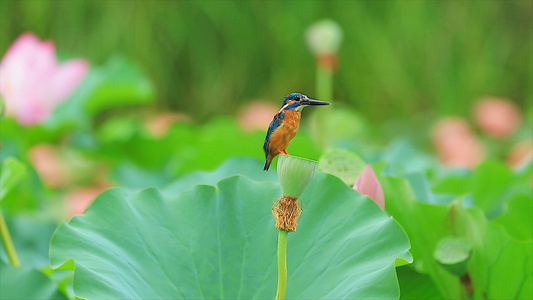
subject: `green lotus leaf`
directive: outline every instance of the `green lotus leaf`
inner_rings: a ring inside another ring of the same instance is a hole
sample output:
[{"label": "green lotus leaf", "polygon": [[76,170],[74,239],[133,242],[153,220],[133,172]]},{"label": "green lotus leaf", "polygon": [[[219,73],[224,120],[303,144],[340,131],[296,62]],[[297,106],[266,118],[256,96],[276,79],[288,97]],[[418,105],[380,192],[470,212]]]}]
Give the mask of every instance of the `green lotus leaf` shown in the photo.
[{"label": "green lotus leaf", "polygon": [[0,299],[40,299],[44,300],[53,299],[67,299],[67,297],[59,291],[51,279],[41,272],[33,268],[24,266],[20,267],[11,266],[0,260]]},{"label": "green lotus leaf", "polygon": [[471,245],[463,238],[449,236],[441,239],[438,243],[435,250],[434,254],[434,258],[438,261],[441,266],[453,274],[457,276],[462,276],[466,273],[467,269],[467,263],[471,255]]},{"label": "green lotus leaf", "polygon": [[0,178],[0,201],[4,198],[7,193],[11,190],[25,177],[27,173],[26,166],[17,159],[13,157],[7,157],[2,163],[1,173]]},{"label": "green lotus leaf", "polygon": [[[154,188],[127,197],[121,189],[112,189],[102,193],[82,216],[76,216],[68,223],[61,224],[51,240],[51,263],[54,268],[75,269],[73,286],[76,296],[88,299],[134,298],[139,299],[170,298],[198,299],[213,298],[245,299],[274,297],[276,288],[276,255],[277,233],[270,210],[274,201],[281,193],[279,185],[274,182],[258,182],[242,176],[233,176],[220,181],[217,186],[198,185],[173,196],[166,196]],[[408,240],[402,228],[367,198],[347,187],[338,178],[319,172],[299,199],[305,204],[297,232],[290,234],[288,244],[288,283],[287,298],[399,298],[399,293],[394,264],[396,257],[411,261]]]},{"label": "green lotus leaf", "polygon": [[[433,257],[433,251],[439,239],[444,236],[449,235],[448,229],[441,224],[446,224],[449,207],[442,205],[433,205],[415,200],[413,192],[408,190],[409,188],[407,180],[393,179],[387,180],[380,180],[385,193],[386,205],[386,210],[393,215],[407,232],[412,246],[412,253],[414,257],[414,265],[417,271],[429,275],[437,287],[443,297],[447,299],[454,298],[459,298],[463,296],[462,288],[458,279],[443,268],[439,267]],[[405,201],[401,199],[405,197]]]},{"label": "green lotus leaf", "polygon": [[472,171],[463,169],[454,169],[449,171],[445,175],[439,178],[435,179],[432,183],[431,190],[435,193],[447,194],[460,195],[465,195],[471,193],[471,188],[473,179],[472,176]]},{"label": "green lotus leaf", "polygon": [[348,186],[353,186],[367,164],[355,153],[341,149],[331,149],[324,153],[319,160],[318,167],[320,171],[332,174],[342,179]]},{"label": "green lotus leaf", "polygon": [[385,161],[389,163],[384,171],[388,175],[400,176],[406,174],[419,172],[438,168],[438,164],[436,159],[419,149],[409,140],[402,138],[395,138],[387,147],[379,158],[380,161]]},{"label": "green lotus leaf", "polygon": [[[486,211],[479,207],[465,207],[463,198],[458,198],[447,204],[432,204],[418,201],[409,181],[405,178],[384,176],[382,173],[379,177],[385,194],[386,208],[402,226],[408,234],[411,244],[415,267],[418,272],[428,274],[442,295],[446,299],[458,299],[467,297],[468,289],[457,276],[453,275],[439,265],[433,256],[435,250],[440,239],[451,235],[463,238],[472,246],[471,256],[467,269],[473,288],[473,298],[502,299],[512,297],[523,299],[533,299],[533,243],[532,239],[524,240],[517,240],[510,236],[498,222],[506,225],[508,230],[514,226],[528,225],[529,220],[524,220],[510,224],[511,220],[507,218],[488,220],[486,216]],[[528,207],[523,198],[517,198],[518,202],[512,201],[510,203],[519,207]],[[510,211],[511,216],[522,217],[529,216],[528,212],[520,214]],[[531,230],[523,229],[519,236],[524,236]]]},{"label": "green lotus leaf", "polygon": [[[49,265],[49,245],[50,239],[58,225],[58,222],[52,221],[39,220],[33,215],[26,215],[18,214],[13,216],[6,214],[6,224],[11,236],[20,261],[23,266],[30,266],[38,268],[44,267]],[[0,260],[9,261],[3,243],[0,243]]]},{"label": "green lotus leaf", "polygon": [[486,215],[490,218],[496,217],[500,214],[511,189],[512,189],[515,178],[511,170],[501,163],[496,161],[491,161],[489,160],[482,163],[477,167],[473,175],[472,196],[475,205],[483,209]]},{"label": "green lotus leaf", "polygon": [[427,274],[422,274],[415,271],[412,267],[412,265],[407,266],[402,266],[397,268],[397,274],[401,292],[400,299],[405,300],[416,300],[425,299],[440,300],[444,299],[439,292],[435,284]]},{"label": "green lotus leaf", "polygon": [[93,69],[94,76],[100,80],[94,89],[91,95],[85,102],[83,106],[85,110],[92,115],[111,107],[115,107],[127,104],[127,105],[142,104],[149,103],[153,101],[155,90],[153,85],[134,62],[123,56],[115,55],[110,58],[104,66],[98,67]]},{"label": "green lotus leaf", "polygon": [[165,194],[177,194],[198,184],[215,185],[221,180],[227,177],[234,175],[237,169],[239,175],[244,175],[256,181],[278,181],[276,171],[263,171],[264,161],[249,157],[232,157],[227,160],[216,169],[212,171],[196,171],[179,178],[166,186],[163,190]]},{"label": "green lotus leaf", "polygon": [[533,240],[533,193],[528,194],[518,194],[511,197],[507,202],[506,208],[502,214],[494,219],[494,222],[502,225],[511,236],[520,240]]},{"label": "green lotus leaf", "polygon": [[533,299],[533,241],[519,241],[514,239],[500,226],[491,221],[487,224],[486,231],[479,237],[483,242],[474,247],[471,260],[472,268],[471,275],[474,286],[474,299],[479,299],[483,298],[492,299],[507,299],[511,297],[515,299]]},{"label": "green lotus leaf", "polygon": [[[251,156],[262,160],[264,166],[264,154],[262,148],[266,130],[244,131],[234,118],[224,117],[216,118],[201,126],[195,126],[189,122],[177,122],[171,126],[165,136],[157,138],[148,133],[140,118],[134,118],[130,120],[122,120],[118,116],[116,120],[110,120],[103,124],[98,133],[98,137],[101,142],[99,152],[104,153],[118,161],[131,160],[137,165],[153,170],[163,170],[175,177],[199,170],[210,170],[218,166],[229,158],[237,156]],[[305,155],[306,158],[315,159],[319,158],[320,152],[309,136],[304,130],[292,141],[288,151],[293,155]],[[273,163],[273,169],[277,162],[276,158]]]},{"label": "green lotus leaf", "polygon": [[451,202],[456,197],[449,195],[443,195],[432,193],[429,182],[426,176],[422,173],[411,173],[405,175],[412,187],[415,194],[416,199],[420,201],[429,203],[434,204],[447,204]]}]

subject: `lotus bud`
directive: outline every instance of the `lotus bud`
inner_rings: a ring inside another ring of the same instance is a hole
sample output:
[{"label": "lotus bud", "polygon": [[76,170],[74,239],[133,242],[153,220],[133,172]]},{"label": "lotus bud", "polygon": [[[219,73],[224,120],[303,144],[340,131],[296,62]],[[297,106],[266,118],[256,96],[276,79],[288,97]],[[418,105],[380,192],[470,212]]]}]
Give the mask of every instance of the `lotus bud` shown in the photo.
[{"label": "lotus bud", "polygon": [[332,20],[327,19],[316,23],[307,30],[306,37],[307,42],[311,50],[316,56],[318,65],[328,70],[334,71],[337,67],[337,53],[343,38],[343,32],[341,27],[337,23]]},{"label": "lotus bud", "polygon": [[279,155],[277,171],[281,186],[283,195],[298,198],[303,192],[313,177],[317,167],[317,162],[312,160],[288,155]]},{"label": "lotus bud", "polygon": [[317,162],[310,160],[293,156],[285,155],[279,155],[277,171],[280,182],[283,195],[273,206],[272,211],[276,219],[276,228],[288,231],[296,231],[297,221],[302,211],[298,198],[303,192],[313,177],[317,167]]},{"label": "lotus bud", "polygon": [[334,21],[329,19],[325,19],[312,25],[307,31],[306,36],[307,42],[312,52],[316,55],[329,54],[333,54],[337,53],[342,41],[343,37],[343,32],[341,27]]},{"label": "lotus bud", "polygon": [[379,182],[371,165],[369,163],[363,171],[352,188],[356,190],[360,193],[366,195],[377,203],[379,207],[383,210],[385,209],[385,204],[384,193],[382,188]]}]

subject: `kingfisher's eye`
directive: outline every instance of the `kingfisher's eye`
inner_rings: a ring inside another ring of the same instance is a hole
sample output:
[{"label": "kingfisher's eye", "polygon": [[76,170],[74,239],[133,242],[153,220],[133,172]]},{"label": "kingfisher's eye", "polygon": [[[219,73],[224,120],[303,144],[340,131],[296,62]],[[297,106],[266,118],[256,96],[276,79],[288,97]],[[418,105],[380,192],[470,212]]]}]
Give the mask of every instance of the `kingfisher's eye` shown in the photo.
[{"label": "kingfisher's eye", "polygon": [[294,100],[296,101],[300,101],[300,97],[298,96],[296,96]]}]

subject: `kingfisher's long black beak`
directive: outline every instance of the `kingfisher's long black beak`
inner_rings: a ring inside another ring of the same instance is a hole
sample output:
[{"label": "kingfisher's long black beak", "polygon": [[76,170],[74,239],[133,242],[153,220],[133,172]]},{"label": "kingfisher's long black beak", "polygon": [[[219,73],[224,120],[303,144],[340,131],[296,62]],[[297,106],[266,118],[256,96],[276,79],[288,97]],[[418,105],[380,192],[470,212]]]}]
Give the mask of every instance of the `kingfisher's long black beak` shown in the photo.
[{"label": "kingfisher's long black beak", "polygon": [[301,101],[301,104],[304,105],[330,105],[330,103],[322,101],[311,99],[308,99]]}]

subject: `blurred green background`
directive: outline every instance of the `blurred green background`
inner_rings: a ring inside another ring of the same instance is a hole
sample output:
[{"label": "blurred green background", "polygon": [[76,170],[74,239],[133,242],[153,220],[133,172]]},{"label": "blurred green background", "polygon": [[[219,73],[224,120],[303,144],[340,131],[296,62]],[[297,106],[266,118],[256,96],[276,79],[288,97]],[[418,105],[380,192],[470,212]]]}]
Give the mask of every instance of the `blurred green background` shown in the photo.
[{"label": "blurred green background", "polygon": [[[131,195],[151,185],[173,193],[194,181],[190,178],[215,178],[248,172],[275,181],[275,171],[262,172],[262,161],[244,165],[242,155],[262,159],[266,126],[288,92],[299,92],[322,99],[314,88],[330,84],[317,81],[316,59],[305,41],[307,28],[326,18],[337,22],[345,33],[338,55],[339,65],[333,80],[334,104],[302,118],[306,123],[289,148],[291,154],[319,160],[319,170],[339,176],[351,187],[367,163],[373,163],[387,199],[387,210],[402,226],[410,238],[415,263],[398,269],[403,299],[456,298],[467,293],[458,278],[442,269],[432,256],[438,240],[457,232],[475,246],[470,271],[475,287],[474,298],[500,299],[507,294],[530,300],[532,285],[513,286],[532,277],[530,270],[520,271],[523,264],[532,262],[531,206],[533,197],[531,186],[533,140],[533,0],[522,1],[192,1],[96,1],[0,0],[0,57],[24,31],[54,42],[61,60],[76,57],[90,60],[91,70],[76,91],[43,123],[25,127],[12,117],[0,118],[0,171],[7,175],[18,165],[20,181],[1,203],[24,266],[48,267],[50,238],[59,221],[81,213],[100,192],[115,185]],[[496,134],[473,113],[473,106],[480,98],[501,100],[497,109],[479,114],[505,128],[504,134]],[[63,284],[49,283],[73,299],[72,280],[59,276]],[[255,100],[269,101],[274,107],[264,105],[240,114],[242,106]],[[243,115],[261,123],[250,132]],[[0,247],[0,262],[6,260]],[[505,112],[509,100],[515,104]]]},{"label": "blurred green background", "polygon": [[510,99],[528,111],[532,105],[533,1],[223,1],[1,1],[0,5],[0,52],[4,53],[10,44],[23,32],[32,31],[42,38],[54,40],[59,51],[90,59],[92,65],[102,65],[111,54],[120,53],[135,61],[155,84],[157,108],[177,110],[203,121],[220,114],[231,115],[243,104],[253,99],[265,99],[277,104],[289,92],[298,91],[313,96],[315,84],[315,62],[304,40],[305,30],[313,23],[324,18],[330,18],[338,22],[344,30],[344,41],[339,53],[339,67],[334,86],[335,100],[349,105],[376,123],[392,119],[401,120],[413,119],[413,115],[470,115],[471,104],[481,96],[492,95]]}]

